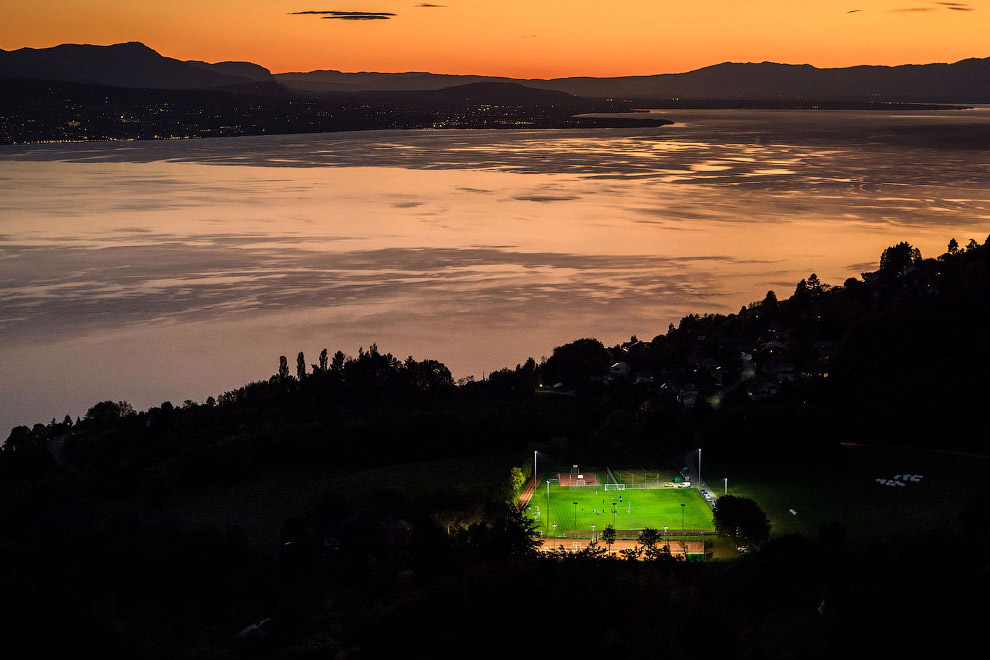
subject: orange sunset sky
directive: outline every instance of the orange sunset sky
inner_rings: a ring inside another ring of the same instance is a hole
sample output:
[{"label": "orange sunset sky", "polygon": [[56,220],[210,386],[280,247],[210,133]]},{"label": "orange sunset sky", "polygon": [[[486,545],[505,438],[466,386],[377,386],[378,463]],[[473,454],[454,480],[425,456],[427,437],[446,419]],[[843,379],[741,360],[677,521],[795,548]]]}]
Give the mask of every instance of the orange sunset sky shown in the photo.
[{"label": "orange sunset sky", "polygon": [[[578,75],[607,76],[681,72],[725,61],[772,61],[830,67],[870,64],[953,62],[964,58],[990,56],[990,0],[963,2],[916,2],[909,0],[807,0],[702,0],[698,2],[654,0],[439,0],[433,3],[386,0],[171,0],[167,2],[136,2],[132,0],[0,0],[0,48],[46,47],[62,43],[107,44],[139,40],[166,56],[182,59],[253,61],[277,72],[334,69],[345,71],[421,71],[541,78]],[[327,13],[293,14],[301,12],[373,12],[382,19],[327,18]]]}]

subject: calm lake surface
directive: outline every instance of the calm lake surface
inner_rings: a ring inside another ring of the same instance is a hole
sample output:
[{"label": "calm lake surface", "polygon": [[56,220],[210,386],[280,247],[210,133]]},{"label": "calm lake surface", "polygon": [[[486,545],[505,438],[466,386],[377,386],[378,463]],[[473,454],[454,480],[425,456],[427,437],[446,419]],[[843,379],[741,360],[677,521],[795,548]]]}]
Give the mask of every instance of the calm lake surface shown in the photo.
[{"label": "calm lake surface", "polygon": [[990,109],[942,112],[677,110],[660,113],[678,123],[658,128],[569,131],[394,131],[170,141],[0,147],[0,442],[12,426],[78,416],[100,399],[127,400],[138,408],[219,394],[276,372],[279,355],[305,354],[312,364],[323,347],[353,355],[373,343],[396,357],[439,358],[460,379],[550,354],[556,345],[590,335],[610,346],[634,335],[649,340],[687,313],[733,312],[773,289],[782,298],[813,271],[832,285],[876,267],[882,249],[905,239],[932,257],[944,252],[948,239],[985,241],[990,230]]}]

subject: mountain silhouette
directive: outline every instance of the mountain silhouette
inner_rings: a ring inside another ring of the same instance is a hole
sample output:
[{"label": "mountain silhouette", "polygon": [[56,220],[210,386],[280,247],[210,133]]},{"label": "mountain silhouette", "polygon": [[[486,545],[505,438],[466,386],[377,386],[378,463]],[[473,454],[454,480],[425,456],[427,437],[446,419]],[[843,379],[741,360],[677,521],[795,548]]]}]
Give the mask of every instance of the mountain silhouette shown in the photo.
[{"label": "mountain silhouette", "polygon": [[130,42],[106,46],[68,44],[42,49],[24,48],[12,51],[0,51],[0,78],[20,78],[59,81],[133,88],[164,89],[204,89],[232,87],[264,81],[274,81],[267,69],[251,63],[229,62],[210,64],[203,62],[185,62],[163,56],[141,43]]},{"label": "mountain silhouette", "polygon": [[[832,101],[864,103],[903,102],[990,103],[990,58],[961,60],[957,62],[915,65],[832,68],[772,63],[723,63],[684,73],[603,78],[514,79],[503,77],[437,74],[421,72],[389,73],[348,73],[332,70],[271,74],[266,68],[247,62],[208,63],[167,58],[141,43],[131,42],[107,46],[68,44],[42,49],[0,50],[0,78],[36,79],[148,89],[235,89],[240,86],[278,83],[298,93],[327,94],[354,92],[425,92],[474,84],[513,83],[532,89],[548,90],[583,97],[600,98],[715,101],[719,100]],[[468,92],[474,94],[502,93],[519,96],[523,92],[511,87],[489,87]],[[491,97],[488,102],[508,102]]]},{"label": "mountain silhouette", "polygon": [[990,102],[990,58],[964,60],[951,64],[937,64],[890,66],[862,66],[822,69],[813,66],[770,63],[723,63],[684,73],[603,78],[577,77],[550,79],[519,79],[473,76],[457,76],[417,72],[399,73],[345,73],[329,70],[300,73],[275,74],[275,78],[291,89],[309,92],[431,90],[461,84],[483,82],[516,82],[528,87],[559,91],[583,97],[678,100],[789,100],[859,102],[920,102],[973,103]]},{"label": "mountain silhouette", "polygon": [[322,92],[319,96],[324,100],[356,103],[387,104],[402,107],[437,108],[455,109],[481,105],[501,106],[550,107],[568,108],[588,105],[588,101],[565,92],[532,88],[513,82],[477,82],[431,90]]}]

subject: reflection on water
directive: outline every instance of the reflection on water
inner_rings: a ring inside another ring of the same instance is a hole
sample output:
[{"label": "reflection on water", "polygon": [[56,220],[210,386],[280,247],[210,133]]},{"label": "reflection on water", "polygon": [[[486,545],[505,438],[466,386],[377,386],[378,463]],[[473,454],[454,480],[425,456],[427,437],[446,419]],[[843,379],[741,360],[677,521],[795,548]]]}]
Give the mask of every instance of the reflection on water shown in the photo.
[{"label": "reflection on water", "polygon": [[458,376],[475,375],[551,352],[553,346],[586,335],[614,344],[633,334],[651,338],[687,312],[732,312],[771,289],[788,296],[796,281],[814,271],[833,284],[873,268],[883,247],[908,239],[929,256],[941,252],[948,239],[986,238],[990,213],[990,112],[919,113],[760,111],[669,111],[674,127],[586,131],[423,131],[236,138],[173,142],[26,146],[0,148],[0,360],[8,374],[0,398],[0,436],[12,425],[80,413],[97,399],[126,398],[139,407],[188,398],[199,399],[272,374],[279,355],[339,348],[351,353],[373,342],[394,354],[443,359]]}]

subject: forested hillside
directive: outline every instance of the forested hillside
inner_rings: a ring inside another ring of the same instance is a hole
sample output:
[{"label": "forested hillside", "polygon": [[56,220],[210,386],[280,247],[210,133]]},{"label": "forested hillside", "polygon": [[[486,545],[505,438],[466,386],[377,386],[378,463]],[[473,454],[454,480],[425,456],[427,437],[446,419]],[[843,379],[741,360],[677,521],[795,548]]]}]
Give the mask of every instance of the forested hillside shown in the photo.
[{"label": "forested hillside", "polygon": [[[397,653],[461,657],[472,644],[507,654],[558,648],[546,632],[584,626],[570,608],[548,607],[532,618],[544,599],[580,598],[593,621],[581,652],[679,657],[699,649],[751,657],[829,657],[867,639],[861,650],[889,650],[894,629],[977,631],[975,603],[987,586],[990,499],[984,483],[969,484],[973,495],[948,532],[922,546],[914,536],[876,537],[869,546],[850,547],[834,527],[814,537],[775,536],[751,559],[696,565],[673,561],[623,562],[593,554],[549,556],[534,554],[526,521],[509,508],[508,465],[526,465],[534,449],[592,464],[678,465],[684,452],[700,447],[724,457],[783,467],[826,460],[842,441],[986,454],[990,431],[981,419],[990,357],[990,236],[926,259],[905,242],[886,249],[876,270],[833,286],[810,274],[789,296],[773,292],[730,315],[689,315],[657,337],[609,346],[588,337],[557,348],[546,360],[529,359],[478,380],[455,383],[447,367],[433,359],[399,359],[372,346],[353,357],[328,349],[312,360],[301,354],[281,357],[272,377],[209,398],[137,411],[125,402],[96,402],[84,417],[13,428],[0,453],[0,612],[10,645],[46,656],[84,647],[104,657],[386,657]],[[272,539],[234,522],[252,514],[278,533]],[[245,493],[281,503],[251,514]],[[922,635],[912,646],[938,648],[937,636]],[[419,485],[380,475],[405,473],[417,477]],[[470,463],[480,477],[455,473]]]}]

